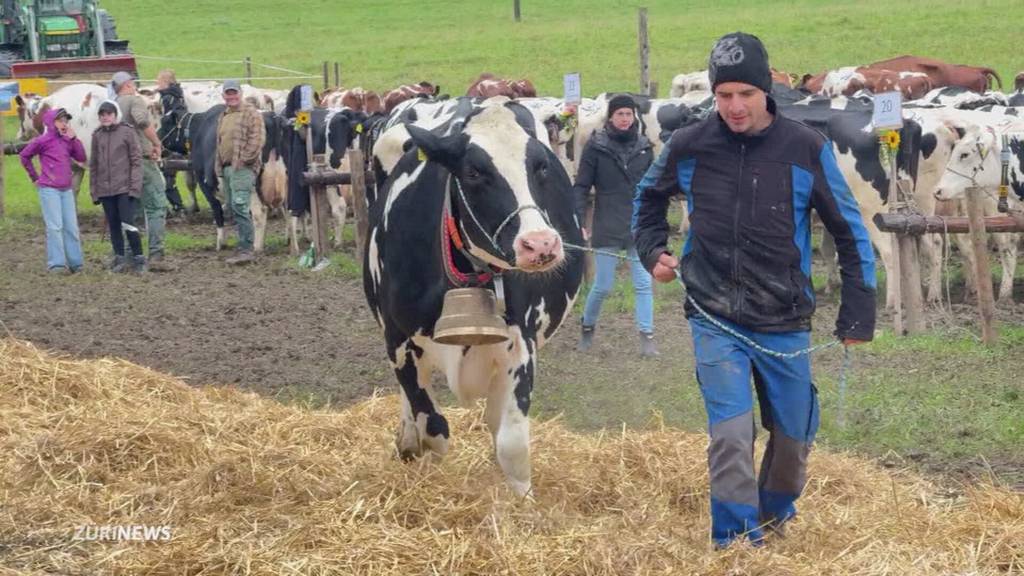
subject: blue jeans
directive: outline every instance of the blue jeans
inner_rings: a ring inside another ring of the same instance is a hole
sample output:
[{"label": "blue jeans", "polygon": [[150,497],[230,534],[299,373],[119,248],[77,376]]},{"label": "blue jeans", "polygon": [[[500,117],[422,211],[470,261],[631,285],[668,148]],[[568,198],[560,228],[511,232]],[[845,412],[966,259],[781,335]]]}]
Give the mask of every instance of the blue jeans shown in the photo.
[{"label": "blue jeans", "polygon": [[67,267],[74,271],[82,267],[83,259],[74,193],[71,189],[61,190],[39,186],[38,191],[42,213],[46,229],[47,267],[50,269]]},{"label": "blue jeans", "polygon": [[[708,449],[712,530],[712,537],[718,546],[725,546],[733,540],[745,536],[758,543],[763,536],[762,527],[780,525],[796,515],[795,502],[805,486],[807,460],[819,423],[817,393],[811,379],[810,362],[807,355],[791,359],[777,359],[758,351],[699,316],[690,317],[698,379],[709,421],[710,445]],[[775,333],[755,332],[718,318],[728,327],[766,348],[783,352],[790,352],[810,346],[810,333],[806,331]],[[751,381],[757,394],[763,427],[770,432],[759,474],[755,477],[753,451],[756,432],[753,416],[753,395]]]},{"label": "blue jeans", "polygon": [[[652,278],[640,262],[635,248],[631,248],[626,252],[629,257],[635,300],[635,319],[638,330],[645,333],[653,333],[653,301]],[[587,298],[583,316],[583,325],[594,326],[598,319],[603,302],[614,287],[615,273],[619,259],[610,255],[596,253],[595,258],[596,264],[595,279]],[[612,252],[618,251],[613,248],[600,248]]]}]

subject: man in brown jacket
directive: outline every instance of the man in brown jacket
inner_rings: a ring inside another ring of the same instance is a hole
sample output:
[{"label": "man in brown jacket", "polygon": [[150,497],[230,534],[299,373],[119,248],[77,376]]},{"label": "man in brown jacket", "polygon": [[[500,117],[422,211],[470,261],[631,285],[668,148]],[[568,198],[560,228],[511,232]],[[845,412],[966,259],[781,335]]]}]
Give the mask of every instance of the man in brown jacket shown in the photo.
[{"label": "man in brown jacket", "polygon": [[216,172],[221,178],[227,201],[231,207],[238,229],[237,254],[226,261],[230,264],[243,264],[253,261],[253,228],[250,210],[250,198],[254,190],[262,159],[262,149],[267,134],[261,113],[242,99],[240,85],[237,80],[228,80],[223,84],[222,91],[226,107],[218,123],[217,132]]},{"label": "man in brown jacket", "polygon": [[164,190],[165,183],[163,175],[157,163],[162,153],[162,147],[149,111],[149,106],[143,98],[138,95],[134,79],[128,72],[118,72],[112,77],[111,88],[116,95],[116,101],[121,113],[121,121],[134,129],[142,154],[143,183],[141,201],[145,216],[148,239],[149,269],[156,272],[173,270],[174,266],[164,261],[164,244],[167,202]]},{"label": "man in brown jacket", "polygon": [[131,268],[137,272],[145,271],[145,258],[138,229],[134,225],[135,206],[142,194],[143,180],[142,151],[132,127],[120,122],[120,112],[116,103],[108,100],[101,104],[98,111],[101,126],[92,137],[89,161],[90,193],[94,203],[102,204],[109,228],[114,257],[110,265],[111,272],[126,272],[129,263],[125,256],[124,239],[126,234],[132,253]]}]

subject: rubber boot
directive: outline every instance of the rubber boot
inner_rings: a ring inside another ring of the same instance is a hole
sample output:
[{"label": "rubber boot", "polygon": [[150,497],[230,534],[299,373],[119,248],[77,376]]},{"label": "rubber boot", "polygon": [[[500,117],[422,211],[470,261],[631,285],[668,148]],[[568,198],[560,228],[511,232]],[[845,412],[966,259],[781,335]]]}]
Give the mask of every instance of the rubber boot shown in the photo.
[{"label": "rubber boot", "polygon": [[112,273],[122,273],[127,271],[128,266],[128,262],[124,255],[115,255],[109,266],[109,271]]},{"label": "rubber boot", "polygon": [[592,347],[595,328],[595,326],[591,326],[581,325],[581,336],[576,348],[580,352],[587,352]]},{"label": "rubber boot", "polygon": [[642,358],[651,358],[659,356],[659,352],[655,343],[653,333],[639,332],[640,346],[640,354]]},{"label": "rubber boot", "polygon": [[140,255],[132,256],[132,272],[138,274],[147,272],[147,265],[145,256]]}]

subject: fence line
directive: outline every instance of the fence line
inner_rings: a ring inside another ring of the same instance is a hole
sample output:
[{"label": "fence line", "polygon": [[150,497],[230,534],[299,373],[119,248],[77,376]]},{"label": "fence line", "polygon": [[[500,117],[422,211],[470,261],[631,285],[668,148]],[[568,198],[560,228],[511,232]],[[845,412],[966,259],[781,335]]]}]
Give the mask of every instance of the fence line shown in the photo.
[{"label": "fence line", "polygon": [[131,54],[135,59],[151,60],[170,61],[188,63],[215,64],[236,65],[240,65],[245,62],[242,60],[214,60],[192,59],[172,57],[154,56]]},{"label": "fence line", "polygon": [[320,76],[316,76],[310,75],[305,72],[293,70],[272,65],[255,62],[252,63],[255,65],[264,68],[277,71],[298,75],[295,77],[302,77],[306,78],[313,77],[320,78]]}]

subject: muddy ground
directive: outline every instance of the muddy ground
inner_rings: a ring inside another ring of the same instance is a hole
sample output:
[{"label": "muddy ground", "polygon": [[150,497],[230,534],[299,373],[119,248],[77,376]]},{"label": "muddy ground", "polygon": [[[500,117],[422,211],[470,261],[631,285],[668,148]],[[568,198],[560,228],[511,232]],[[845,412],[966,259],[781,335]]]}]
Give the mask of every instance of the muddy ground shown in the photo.
[{"label": "muddy ground", "polygon": [[[112,276],[102,269],[107,257],[92,249],[83,274],[56,276],[44,272],[44,240],[41,229],[0,239],[0,330],[47,348],[82,357],[118,356],[183,378],[193,384],[232,384],[286,401],[341,407],[380,388],[389,392],[397,389],[386,361],[380,333],[365,305],[360,281],[353,273],[302,271],[280,249],[248,267],[231,267],[223,262],[228,253],[212,251],[212,227],[195,220],[172,223],[171,230],[209,239],[210,248],[174,253],[175,272]],[[574,316],[542,354],[533,414],[544,417],[564,413],[572,425],[587,429],[645,425],[652,410],[671,405],[662,416],[669,423],[702,421],[703,409],[690,389],[689,403],[677,403],[678,388],[693,380],[692,348],[678,298],[659,298],[657,335],[662,355],[656,363],[638,359],[636,335],[629,311],[605,310],[593,353],[584,356],[574,350],[579,320]],[[999,475],[1024,488],[1024,455],[998,456],[998,461],[948,460],[902,454],[885,456],[895,465],[915,464],[944,478],[962,479],[993,467]],[[932,314],[930,322],[972,328],[974,319],[970,306],[960,306],[957,318]],[[829,332],[837,310],[834,302],[821,298],[815,330]],[[828,354],[815,360],[816,371],[837,372],[840,355]],[[81,222],[86,243],[101,240],[98,218]],[[1024,306],[1000,310],[1001,319],[1024,324]],[[868,372],[879,359],[869,355],[858,359],[857,371]],[[275,233],[282,223],[271,221]]]}]

